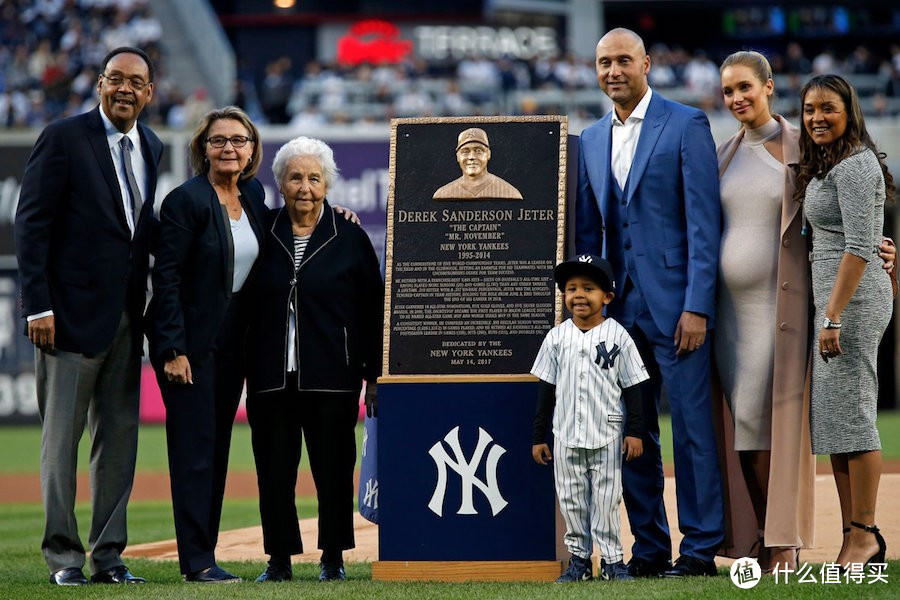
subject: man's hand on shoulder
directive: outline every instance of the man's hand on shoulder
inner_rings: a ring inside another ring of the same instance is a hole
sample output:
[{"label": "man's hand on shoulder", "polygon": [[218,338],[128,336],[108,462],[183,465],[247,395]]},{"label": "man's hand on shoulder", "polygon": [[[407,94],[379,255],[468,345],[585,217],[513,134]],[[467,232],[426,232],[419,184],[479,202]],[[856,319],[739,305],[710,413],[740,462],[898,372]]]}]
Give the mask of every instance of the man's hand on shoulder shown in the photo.
[{"label": "man's hand on shoulder", "polygon": [[28,336],[31,342],[37,347],[45,351],[49,351],[55,349],[55,319],[54,315],[48,315],[28,322]]}]

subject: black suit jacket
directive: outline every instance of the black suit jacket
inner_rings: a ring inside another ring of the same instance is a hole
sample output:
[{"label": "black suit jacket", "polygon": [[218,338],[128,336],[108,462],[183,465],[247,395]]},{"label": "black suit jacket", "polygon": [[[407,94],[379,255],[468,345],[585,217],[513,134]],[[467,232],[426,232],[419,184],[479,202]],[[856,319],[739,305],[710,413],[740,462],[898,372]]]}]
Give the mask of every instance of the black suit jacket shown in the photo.
[{"label": "black suit jacket", "polygon": [[295,341],[299,359],[298,389],[310,391],[359,392],[362,379],[373,381],[381,374],[384,288],[377,257],[370,241],[363,229],[335,213],[325,199],[323,209],[324,213],[313,231],[298,270],[294,269],[294,243],[290,217],[286,208],[272,209],[267,214],[264,258],[251,287],[253,306],[247,356],[248,388],[251,393],[284,390],[286,383],[287,338],[291,302],[299,315],[299,327]]},{"label": "black suit jacket", "polygon": [[[142,153],[147,166],[147,193],[133,238],[127,224],[122,197],[98,107],[90,112],[49,124],[39,136],[25,169],[15,221],[16,251],[21,282],[23,317],[52,309],[55,315],[56,345],[61,350],[94,355],[106,349],[112,342],[124,309],[138,325],[145,304],[149,249],[158,166],[163,150],[163,144],[150,129],[138,122]],[[141,335],[135,335],[135,344],[141,344]]]},{"label": "black suit jacket", "polygon": [[[187,355],[191,364],[202,364],[209,353],[232,296],[233,259],[230,242],[230,231],[217,196],[206,175],[198,175],[175,189],[164,199],[160,211],[159,235],[153,250],[155,261],[152,277],[153,295],[146,317],[151,360],[157,368],[168,358],[171,351]],[[255,179],[239,182],[242,205],[248,217],[262,253],[264,244],[263,225],[265,211],[263,186]],[[258,258],[244,287],[248,285],[260,262]]]}]

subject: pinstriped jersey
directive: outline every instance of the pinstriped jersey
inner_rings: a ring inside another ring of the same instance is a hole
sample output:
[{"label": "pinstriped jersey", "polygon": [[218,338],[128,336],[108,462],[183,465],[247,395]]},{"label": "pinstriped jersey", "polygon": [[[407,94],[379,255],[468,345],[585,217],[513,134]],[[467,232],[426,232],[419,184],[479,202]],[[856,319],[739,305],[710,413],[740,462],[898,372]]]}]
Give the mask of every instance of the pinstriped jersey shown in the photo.
[{"label": "pinstriped jersey", "polygon": [[606,318],[602,323],[585,332],[581,331],[570,318],[547,333],[530,372],[545,382],[556,385],[556,401],[552,422],[553,435],[568,447],[591,449],[601,448],[622,434],[625,419],[621,389],[635,385],[649,378],[646,368],[631,337],[619,323],[611,318]]}]

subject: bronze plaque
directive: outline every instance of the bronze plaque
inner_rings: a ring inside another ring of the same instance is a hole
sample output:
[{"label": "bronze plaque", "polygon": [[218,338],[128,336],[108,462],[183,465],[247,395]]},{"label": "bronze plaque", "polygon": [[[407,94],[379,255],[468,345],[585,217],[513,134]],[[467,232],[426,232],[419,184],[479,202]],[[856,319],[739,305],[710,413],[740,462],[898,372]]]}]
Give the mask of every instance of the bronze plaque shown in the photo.
[{"label": "bronze plaque", "polygon": [[385,377],[451,376],[455,379],[527,376],[546,332],[560,319],[562,306],[551,277],[553,268],[564,257],[567,118],[559,116],[395,119],[392,123],[386,254]]}]

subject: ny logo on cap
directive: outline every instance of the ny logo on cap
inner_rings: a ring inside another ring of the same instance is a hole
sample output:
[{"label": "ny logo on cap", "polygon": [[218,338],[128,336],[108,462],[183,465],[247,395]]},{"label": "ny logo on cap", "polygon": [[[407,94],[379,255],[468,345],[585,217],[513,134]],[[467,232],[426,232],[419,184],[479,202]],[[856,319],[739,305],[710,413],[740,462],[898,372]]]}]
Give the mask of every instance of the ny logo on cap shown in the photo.
[{"label": "ny logo on cap", "polygon": [[578,259],[579,262],[586,263],[592,263],[593,261],[592,257],[590,255],[586,254],[581,256]]}]

